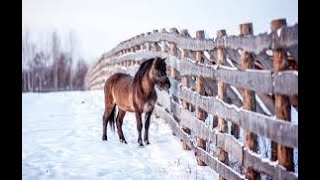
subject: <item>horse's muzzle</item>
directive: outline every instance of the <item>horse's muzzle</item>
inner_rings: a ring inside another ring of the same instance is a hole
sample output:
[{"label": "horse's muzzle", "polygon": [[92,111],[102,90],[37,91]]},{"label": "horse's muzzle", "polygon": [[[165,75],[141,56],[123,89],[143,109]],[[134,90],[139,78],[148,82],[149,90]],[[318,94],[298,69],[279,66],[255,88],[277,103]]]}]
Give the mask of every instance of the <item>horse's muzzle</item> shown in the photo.
[{"label": "horse's muzzle", "polygon": [[166,90],[164,91],[169,91],[171,85],[169,79],[167,78],[160,84],[163,84],[162,87],[163,85],[162,89]]}]

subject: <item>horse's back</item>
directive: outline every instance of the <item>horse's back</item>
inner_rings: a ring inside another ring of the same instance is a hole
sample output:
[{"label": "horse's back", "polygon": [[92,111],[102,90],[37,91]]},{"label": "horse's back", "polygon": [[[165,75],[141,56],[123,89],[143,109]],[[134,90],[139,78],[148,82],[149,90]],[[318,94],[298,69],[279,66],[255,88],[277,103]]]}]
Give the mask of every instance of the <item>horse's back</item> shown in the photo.
[{"label": "horse's back", "polygon": [[113,84],[118,81],[122,79],[129,79],[127,78],[131,79],[132,78],[133,80],[133,77],[127,74],[121,73],[116,73],[112,75],[106,80],[105,85],[105,87],[109,85]]},{"label": "horse's back", "polygon": [[107,80],[104,87],[104,91],[106,100],[112,100],[112,104],[116,104],[122,109],[126,111],[133,111],[132,94],[132,87],[133,77],[127,74],[121,73],[115,73],[107,79]]}]

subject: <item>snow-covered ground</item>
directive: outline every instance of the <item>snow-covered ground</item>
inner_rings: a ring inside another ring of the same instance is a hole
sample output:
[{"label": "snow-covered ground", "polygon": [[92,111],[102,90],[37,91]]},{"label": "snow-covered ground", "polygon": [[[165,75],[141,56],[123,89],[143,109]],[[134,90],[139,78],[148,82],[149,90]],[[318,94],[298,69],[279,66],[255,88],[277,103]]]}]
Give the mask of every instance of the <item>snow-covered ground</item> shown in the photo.
[{"label": "snow-covered ground", "polygon": [[192,152],[182,150],[180,139],[172,135],[172,132],[168,125],[161,119],[152,118],[151,122],[149,139],[151,144],[142,148],[138,147],[136,125],[134,114],[128,112],[125,117],[123,127],[124,134],[128,143],[127,145],[119,142],[117,134],[113,134],[108,126],[108,141],[106,142],[101,140],[102,115],[104,110],[103,103],[103,91],[100,90],[96,91],[72,92],[43,93],[41,94],[35,93],[22,94],[22,179],[109,179],[150,179],[154,180],[159,179],[218,179],[217,175],[211,168],[198,166]]}]

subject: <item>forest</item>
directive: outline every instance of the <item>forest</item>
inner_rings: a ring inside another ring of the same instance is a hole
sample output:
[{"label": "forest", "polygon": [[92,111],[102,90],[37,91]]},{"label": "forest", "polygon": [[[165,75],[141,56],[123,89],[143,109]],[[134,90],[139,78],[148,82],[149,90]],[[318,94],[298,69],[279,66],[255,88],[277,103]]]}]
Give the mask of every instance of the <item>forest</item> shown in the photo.
[{"label": "forest", "polygon": [[64,37],[54,31],[45,36],[47,39],[34,40],[29,31],[25,30],[22,34],[22,92],[46,92],[55,91],[78,90],[84,90],[84,78],[88,69],[88,65],[84,58],[78,55],[78,41],[74,32],[71,31]]}]

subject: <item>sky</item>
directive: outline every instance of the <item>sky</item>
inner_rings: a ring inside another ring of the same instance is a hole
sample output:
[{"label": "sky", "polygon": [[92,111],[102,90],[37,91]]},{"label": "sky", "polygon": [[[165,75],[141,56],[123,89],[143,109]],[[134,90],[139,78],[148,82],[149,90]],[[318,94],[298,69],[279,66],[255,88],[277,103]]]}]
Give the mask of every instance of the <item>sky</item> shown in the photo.
[{"label": "sky", "polygon": [[250,22],[253,23],[254,34],[269,32],[271,19],[286,18],[288,26],[298,23],[298,0],[218,0],[127,0],[26,0],[22,0],[22,30],[28,30],[36,38],[41,39],[49,32],[56,31],[63,35],[73,30],[77,39],[79,52],[88,62],[94,62],[104,53],[116,46],[119,42],[127,39],[142,33],[151,32],[155,29],[165,28],[168,30],[173,27],[179,29],[188,29],[190,34],[194,37],[197,30],[204,30],[208,38],[215,37],[216,30],[225,29],[228,35],[239,35],[239,24]]}]

